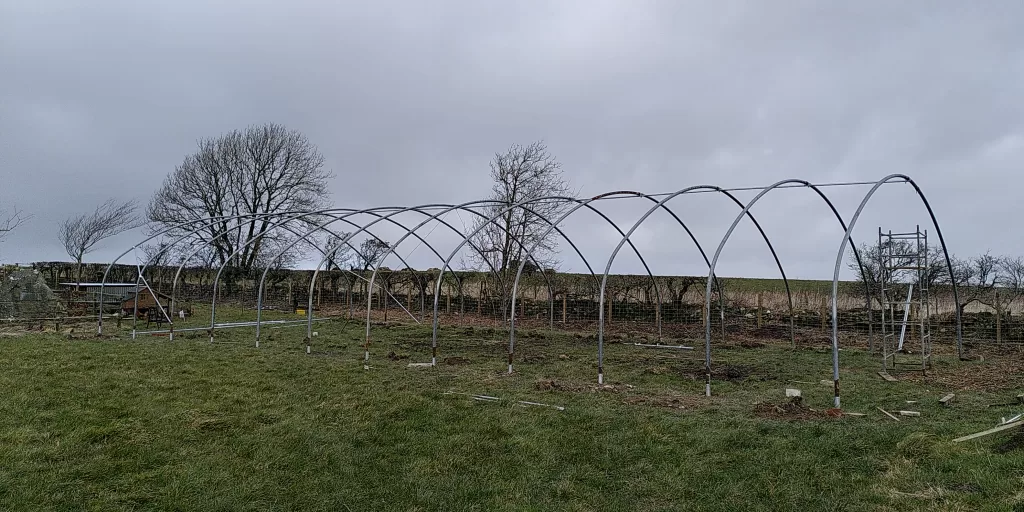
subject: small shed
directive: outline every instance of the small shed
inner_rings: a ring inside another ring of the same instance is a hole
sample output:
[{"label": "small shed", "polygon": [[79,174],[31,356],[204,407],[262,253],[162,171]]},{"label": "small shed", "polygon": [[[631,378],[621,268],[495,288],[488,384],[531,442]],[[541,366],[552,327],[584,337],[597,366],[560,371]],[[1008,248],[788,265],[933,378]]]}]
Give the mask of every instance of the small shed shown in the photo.
[{"label": "small shed", "polygon": [[[108,313],[119,311],[124,300],[129,297],[134,297],[134,291],[137,285],[136,283],[109,283],[89,282],[63,282],[59,283],[61,293],[65,298],[66,303],[80,314],[94,313],[101,304],[103,312]],[[102,295],[99,293],[102,288]]]},{"label": "small shed", "polygon": [[145,317],[152,310],[158,312],[160,317],[163,317],[167,312],[170,306],[171,297],[160,292],[144,286],[140,286],[137,293],[133,292],[126,296],[121,304],[122,315],[127,316],[132,315],[136,308],[136,295],[138,299],[137,308],[139,317]]}]

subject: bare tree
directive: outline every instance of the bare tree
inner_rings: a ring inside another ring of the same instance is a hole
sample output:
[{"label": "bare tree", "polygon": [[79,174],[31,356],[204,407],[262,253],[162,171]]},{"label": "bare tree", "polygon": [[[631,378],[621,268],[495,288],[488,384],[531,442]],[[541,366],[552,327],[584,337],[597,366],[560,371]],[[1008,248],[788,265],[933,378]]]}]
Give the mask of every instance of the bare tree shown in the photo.
[{"label": "bare tree", "polygon": [[[881,288],[883,282],[888,283],[891,290],[896,290],[911,283],[919,287],[922,280],[930,286],[939,283],[948,283],[948,271],[941,248],[933,247],[929,248],[928,264],[920,274],[915,270],[894,270],[882,267],[881,260],[882,249],[877,243],[872,245],[862,244],[858,250],[860,261],[851,252],[847,265],[850,271],[854,273],[860,283],[867,283],[873,302],[882,305]],[[892,247],[885,248],[886,252],[896,255],[890,262],[890,267],[909,267],[916,264],[916,258],[909,256],[917,252],[916,244],[907,240],[892,240]],[[897,291],[895,295],[902,296],[902,293]]]},{"label": "bare tree", "polygon": [[[323,168],[324,159],[315,146],[301,134],[277,124],[266,124],[228,133],[217,138],[200,140],[197,151],[185,159],[168,177],[150,202],[147,213],[155,228],[183,225],[169,231],[168,236],[184,235],[196,226],[208,226],[193,235],[197,242],[211,244],[218,261],[244,273],[256,266],[262,252],[272,252],[269,248],[297,248],[294,235],[286,229],[271,229],[272,225],[281,222],[309,225],[320,219],[312,214],[293,221],[285,212],[312,212],[327,206],[327,184],[332,175]],[[240,221],[220,220],[212,223],[207,219],[252,214],[262,215]],[[238,255],[227,261],[237,251]]]},{"label": "bare tree", "polygon": [[323,244],[326,260],[326,270],[331,271],[337,271],[346,270],[353,262],[354,255],[351,247],[346,241],[349,237],[351,233],[343,232],[336,234],[331,234],[327,236]]},{"label": "bare tree", "polygon": [[380,264],[383,257],[390,248],[390,243],[370,237],[364,240],[360,245],[358,258],[363,271],[368,271],[371,267],[375,267]]},{"label": "bare tree", "polygon": [[17,228],[31,217],[15,207],[11,212],[6,212],[0,209],[0,242],[11,232]]},{"label": "bare tree", "polygon": [[121,202],[110,198],[90,213],[68,218],[60,224],[59,237],[68,255],[76,262],[76,282],[80,282],[82,277],[82,263],[84,256],[93,250],[99,242],[105,239],[139,227],[145,224],[145,220],[136,216],[137,204],[134,200]]},{"label": "bare tree", "polygon": [[[517,208],[507,209],[515,204],[548,196],[575,196],[567,181],[563,179],[560,163],[548,153],[546,145],[542,142],[535,142],[527,146],[513,145],[504,153],[496,154],[490,165],[490,175],[494,182],[491,198],[495,203],[484,208],[483,213],[488,217],[498,216],[495,222],[488,224],[475,236],[473,241],[483,254],[473,256],[478,267],[484,264],[483,258],[487,258],[495,269],[501,272],[517,267],[523,259],[529,257],[524,252],[537,243],[537,249],[532,256],[541,267],[556,266],[557,232],[543,236],[550,225],[543,219],[554,221],[570,204],[565,201],[542,201],[531,203],[527,209]],[[474,230],[485,224],[487,220],[482,218],[475,221]]]},{"label": "bare tree", "polygon": [[999,260],[987,252],[985,254],[964,259],[955,256],[951,257],[951,261],[953,269],[953,279],[958,286],[959,294],[959,301],[958,308],[962,315],[966,307],[975,301],[991,306],[993,296],[992,292],[998,284]]}]

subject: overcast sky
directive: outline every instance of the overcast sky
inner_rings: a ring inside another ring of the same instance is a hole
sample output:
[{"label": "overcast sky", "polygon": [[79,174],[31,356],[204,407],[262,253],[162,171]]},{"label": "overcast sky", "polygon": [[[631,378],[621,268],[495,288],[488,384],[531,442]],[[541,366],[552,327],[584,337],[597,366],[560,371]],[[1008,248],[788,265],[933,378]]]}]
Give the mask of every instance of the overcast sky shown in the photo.
[{"label": "overcast sky", "polygon": [[[23,209],[34,217],[0,245],[0,262],[67,259],[55,235],[60,219],[89,210],[110,196],[145,201],[201,139],[262,122],[277,122],[300,131],[319,147],[333,173],[332,202],[341,208],[455,202],[481,198],[489,192],[488,160],[511,144],[543,139],[564,167],[566,177],[585,197],[620,188],[658,194],[695,185],[754,186],[794,177],[817,182],[875,180],[894,172],[913,176],[932,202],[951,251],[960,255],[991,251],[1024,255],[1024,239],[1017,234],[1024,151],[1024,53],[1024,3],[1016,1],[749,1],[625,1],[237,2],[180,0],[176,2],[0,0],[0,207]],[[754,208],[791,277],[830,277],[843,232],[827,208],[810,190],[774,191]],[[704,273],[708,269],[681,230],[665,214],[656,214],[637,232],[636,241],[655,273]],[[932,226],[909,185],[891,185],[877,194],[858,224],[855,239],[876,240],[878,228],[901,230]],[[720,195],[701,194],[670,202],[711,255],[739,209]],[[756,231],[743,222],[723,254],[719,275],[777,276],[777,270]],[[598,272],[620,237],[597,216],[582,210],[565,228]],[[607,201],[609,215],[627,229],[650,207],[649,201]],[[107,241],[86,260],[107,261],[140,238],[135,233]],[[829,189],[844,216],[851,216],[866,188]],[[641,272],[637,258],[623,252],[613,271]],[[432,235],[445,256],[454,244],[437,229]],[[439,266],[420,248],[413,254],[418,266]],[[563,253],[566,270],[582,270],[580,258]]]}]

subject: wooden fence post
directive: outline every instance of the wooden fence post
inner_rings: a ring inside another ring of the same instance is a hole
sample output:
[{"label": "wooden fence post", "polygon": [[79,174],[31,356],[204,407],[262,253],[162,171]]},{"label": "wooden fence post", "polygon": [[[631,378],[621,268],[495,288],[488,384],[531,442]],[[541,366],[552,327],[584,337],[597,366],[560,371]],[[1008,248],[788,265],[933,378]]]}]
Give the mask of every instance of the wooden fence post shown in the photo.
[{"label": "wooden fence post", "polygon": [[994,299],[996,315],[996,342],[1001,344],[1002,340],[1002,307],[1000,301],[1000,297],[997,289],[994,289],[994,295],[995,295]]},{"label": "wooden fence post", "polygon": [[820,326],[823,331],[827,329],[826,325],[827,323],[827,316],[828,316],[826,303],[826,299],[823,299],[820,308]]},{"label": "wooden fence post", "polygon": [[568,293],[564,291],[563,295],[562,308],[562,321],[563,325],[567,323],[567,297]]},{"label": "wooden fence post", "polygon": [[760,329],[763,327],[763,292],[758,292],[757,297],[757,310],[756,314],[757,324],[757,328]]}]

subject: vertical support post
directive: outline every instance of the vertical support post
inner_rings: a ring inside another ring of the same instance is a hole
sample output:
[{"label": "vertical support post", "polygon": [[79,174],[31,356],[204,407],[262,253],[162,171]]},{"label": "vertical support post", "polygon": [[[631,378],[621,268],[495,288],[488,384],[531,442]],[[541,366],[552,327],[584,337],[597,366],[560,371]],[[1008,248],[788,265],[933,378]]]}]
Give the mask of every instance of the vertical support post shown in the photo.
[{"label": "vertical support post", "polygon": [[1002,340],[1002,318],[1003,312],[1000,300],[999,292],[996,287],[994,290],[994,300],[996,316],[996,342],[1001,344]]},{"label": "vertical support post", "polygon": [[827,322],[828,318],[827,307],[827,299],[823,298],[821,303],[819,312],[820,316],[820,326],[823,331],[827,330]]},{"label": "vertical support post", "polygon": [[763,328],[763,292],[759,291],[757,295],[757,309],[756,316],[757,328],[759,329]]},{"label": "vertical support post", "polygon": [[562,311],[562,324],[565,325],[567,324],[567,301],[568,291],[563,292]]}]

